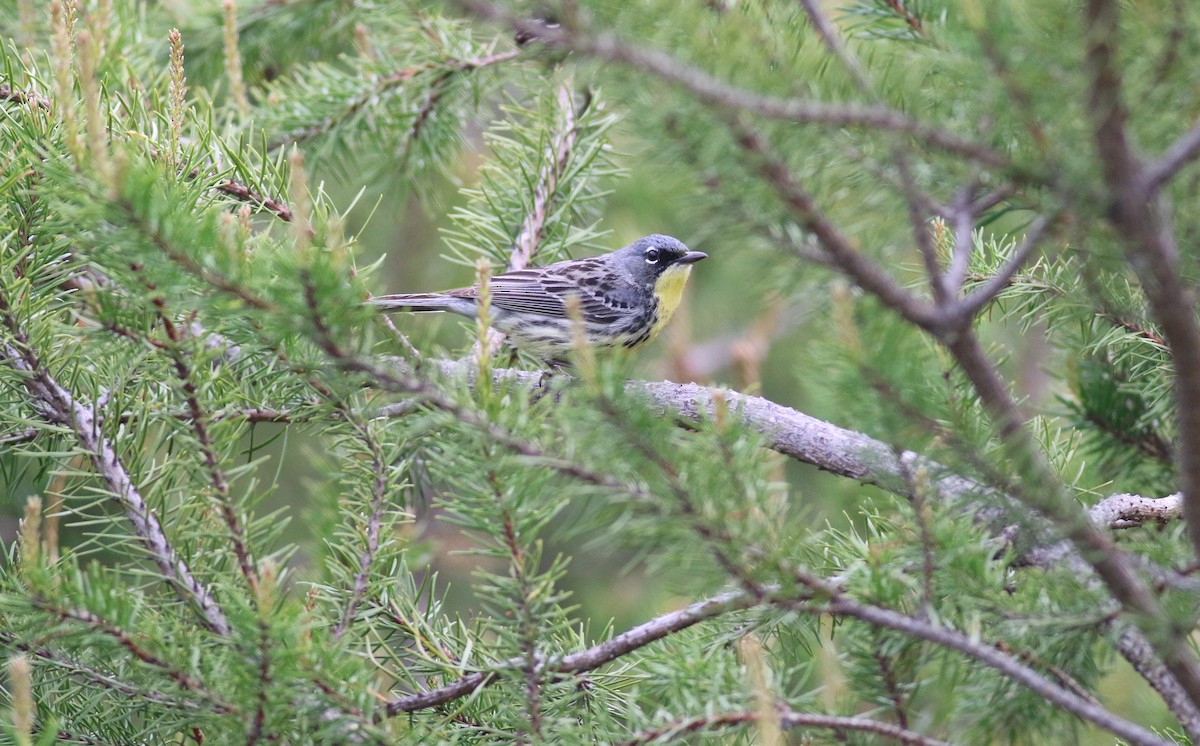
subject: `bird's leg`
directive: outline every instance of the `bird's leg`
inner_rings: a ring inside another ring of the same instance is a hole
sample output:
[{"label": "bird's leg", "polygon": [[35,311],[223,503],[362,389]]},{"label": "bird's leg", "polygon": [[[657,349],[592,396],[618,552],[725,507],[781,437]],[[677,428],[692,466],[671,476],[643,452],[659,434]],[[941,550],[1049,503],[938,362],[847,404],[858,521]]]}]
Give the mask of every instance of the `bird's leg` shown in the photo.
[{"label": "bird's leg", "polygon": [[556,377],[561,376],[570,377],[566,369],[571,367],[570,363],[564,360],[556,358],[550,358],[545,361],[548,367],[542,371],[534,390],[533,402],[538,402],[545,396],[551,392],[551,387]]}]

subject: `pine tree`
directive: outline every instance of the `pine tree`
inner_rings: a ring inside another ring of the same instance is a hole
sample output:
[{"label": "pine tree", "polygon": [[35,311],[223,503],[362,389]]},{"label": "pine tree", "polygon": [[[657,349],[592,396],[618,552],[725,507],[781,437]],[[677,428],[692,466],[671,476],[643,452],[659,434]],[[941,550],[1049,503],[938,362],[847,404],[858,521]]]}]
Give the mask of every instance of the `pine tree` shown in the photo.
[{"label": "pine tree", "polygon": [[[785,743],[1197,742],[1200,737],[1200,659],[1195,651],[1200,541],[1200,335],[1195,300],[1200,91],[1189,68],[1200,36],[1200,9],[1089,0],[628,3],[390,2],[134,3],[8,0],[0,17],[0,484],[13,517],[0,567],[0,644],[6,657],[4,743]],[[382,317],[362,301],[379,292],[424,290],[610,249],[648,232],[671,233],[709,254],[665,343],[638,357],[579,347],[565,373],[510,349],[486,322]]]}]

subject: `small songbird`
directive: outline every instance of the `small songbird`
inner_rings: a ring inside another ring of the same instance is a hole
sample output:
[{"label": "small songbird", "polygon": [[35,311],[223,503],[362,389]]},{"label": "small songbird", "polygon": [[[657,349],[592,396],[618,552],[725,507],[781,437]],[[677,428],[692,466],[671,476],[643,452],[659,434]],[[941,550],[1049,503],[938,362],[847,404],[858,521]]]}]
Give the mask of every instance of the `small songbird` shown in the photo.
[{"label": "small songbird", "polygon": [[[568,297],[576,297],[586,339],[592,346],[637,348],[653,340],[671,318],[679,303],[693,263],[708,257],[704,252],[692,251],[676,238],[655,234],[640,239],[621,249],[599,256],[564,261],[539,268],[527,268],[495,276],[489,281],[491,326],[506,335],[513,345],[545,360],[563,360],[574,345],[573,321],[568,317]],[[477,285],[438,293],[399,294],[376,297],[369,302],[387,311],[447,311],[475,318],[480,289]]]}]

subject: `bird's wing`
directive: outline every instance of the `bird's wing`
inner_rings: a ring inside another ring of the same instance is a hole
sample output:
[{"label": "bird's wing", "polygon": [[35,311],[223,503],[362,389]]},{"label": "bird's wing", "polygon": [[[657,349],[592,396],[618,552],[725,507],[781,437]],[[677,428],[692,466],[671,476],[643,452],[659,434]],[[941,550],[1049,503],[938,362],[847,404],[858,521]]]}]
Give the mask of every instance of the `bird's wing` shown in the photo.
[{"label": "bird's wing", "polygon": [[[573,294],[579,298],[581,314],[585,321],[596,323],[610,323],[620,315],[595,294],[594,288],[582,286],[577,280],[578,274],[574,272],[568,273],[551,269],[524,269],[496,276],[490,280],[491,302],[495,308],[518,313],[529,313],[555,318],[566,318],[566,299]],[[478,286],[473,286],[454,293],[470,293],[469,297],[478,298]]]}]

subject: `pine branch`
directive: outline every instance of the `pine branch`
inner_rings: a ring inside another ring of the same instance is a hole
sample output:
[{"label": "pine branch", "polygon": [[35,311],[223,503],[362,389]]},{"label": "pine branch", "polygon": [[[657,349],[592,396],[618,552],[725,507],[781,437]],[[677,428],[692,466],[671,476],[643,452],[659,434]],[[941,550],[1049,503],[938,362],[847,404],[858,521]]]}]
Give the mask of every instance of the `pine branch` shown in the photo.
[{"label": "pine branch", "polygon": [[291,131],[269,143],[266,151],[272,152],[289,145],[299,144],[329,131],[340,123],[353,117],[366,107],[393,92],[406,86],[417,76],[425,73],[436,72],[437,76],[430,85],[426,100],[410,128],[409,142],[417,136],[449,80],[458,74],[477,70],[514,59],[522,50],[516,49],[472,58],[444,60],[402,69],[377,77],[361,92],[343,102],[338,111],[322,120]]},{"label": "pine branch", "polygon": [[[997,531],[1010,532],[1003,502],[1012,499],[947,470],[941,465],[911,451],[899,451],[862,433],[841,428],[762,398],[722,390],[723,408],[738,414],[745,425],[758,432],[773,450],[830,472],[912,499],[913,480],[907,475],[919,472],[929,475],[925,486],[944,507],[962,506]],[[1200,732],[1200,713],[1172,676],[1157,659],[1142,633],[1118,621],[1117,648],[1167,700],[1189,732]],[[710,421],[717,409],[712,390],[695,384],[631,381],[626,384],[628,394],[645,396],[663,411],[691,422]],[[1097,504],[1087,515],[1096,528],[1129,528],[1135,521],[1168,520],[1179,511],[1173,499],[1118,495]],[[649,499],[637,490],[573,464],[563,463],[533,446],[503,438],[507,434],[472,417],[463,421],[470,425],[488,427],[492,436],[540,463],[587,482]],[[1041,568],[1082,564],[1070,541],[1030,548],[1022,561]],[[542,374],[510,369],[492,369],[496,381],[518,382],[533,391],[541,384]],[[442,372],[449,376],[473,373],[461,363],[440,360]],[[399,416],[409,411],[406,406],[381,409],[380,416]],[[1080,570],[1081,577],[1089,574],[1085,564]]]},{"label": "pine branch", "polygon": [[[332,639],[336,641],[342,638],[349,628],[359,607],[366,595],[370,575],[378,548],[383,516],[387,506],[386,499],[389,493],[389,484],[386,461],[381,445],[367,425],[356,417],[350,420],[370,454],[372,478],[372,498],[367,522],[366,541],[359,555],[358,567],[354,577],[350,597],[339,621],[332,633]],[[349,417],[350,412],[343,412]]]},{"label": "pine branch", "polygon": [[158,316],[171,342],[168,351],[182,389],[189,414],[188,420],[195,435],[203,462],[216,496],[219,509],[224,520],[239,568],[249,587],[252,599],[257,595],[259,580],[257,567],[251,555],[242,521],[237,514],[228,479],[221,465],[209,429],[209,419],[200,402],[198,389],[194,380],[192,367],[181,348],[185,335],[166,313],[166,302],[159,296],[155,296],[153,300]]},{"label": "pine branch", "polygon": [[1012,168],[1009,159],[1001,153],[942,128],[915,120],[897,110],[883,106],[832,105],[809,100],[772,97],[732,86],[695,67],[684,64],[667,53],[623,41],[612,35],[566,25],[553,25],[521,18],[496,4],[479,0],[459,0],[459,4],[478,17],[503,24],[526,38],[612,62],[620,62],[681,86],[706,103],[736,112],[746,112],[799,123],[855,127],[904,133],[932,147],[962,156],[990,166],[1005,169]]},{"label": "pine branch", "polygon": [[[514,240],[507,267],[509,272],[523,269],[530,265],[539,250],[554,201],[564,198],[558,191],[559,182],[564,177],[579,136],[579,119],[591,102],[586,99],[580,107],[576,108],[572,88],[565,82],[559,86],[556,96],[560,118],[548,137],[545,159],[532,192],[532,207],[526,215]],[[494,356],[504,343],[505,335],[489,327],[488,338],[489,355]]]},{"label": "pine branch", "polygon": [[832,595],[827,603],[800,602],[786,605],[809,614],[826,614],[857,619],[877,627],[895,630],[915,639],[922,639],[944,648],[954,650],[991,668],[1036,693],[1053,704],[1133,744],[1161,746],[1170,742],[1143,728],[1112,713],[1091,699],[1082,697],[1070,689],[1051,681],[1017,659],[970,635],[942,626],[938,622],[912,617],[891,609],[854,601],[823,581],[798,572],[798,580],[813,587],[818,592]]},{"label": "pine branch", "polygon": [[147,649],[129,633],[90,611],[86,609],[59,606],[47,600],[34,598],[32,602],[35,607],[50,612],[61,619],[75,621],[92,630],[96,631],[120,645],[136,660],[164,675],[185,690],[202,696],[221,712],[231,713],[236,709],[213,692],[205,684],[194,677],[176,668]]},{"label": "pine branch", "polygon": [[[957,301],[955,313],[974,317],[1001,292],[1008,287],[1016,273],[1024,267],[1038,243],[1052,222],[1052,218],[1042,214],[1030,226],[1025,236],[1001,269],[997,273],[986,280],[983,285]],[[956,283],[961,287],[961,281]]]},{"label": "pine branch", "polygon": [[184,710],[207,710],[222,714],[236,714],[237,710],[214,694],[207,692],[204,701],[200,701],[167,695],[156,689],[141,689],[46,647],[32,645],[19,641],[14,633],[0,630],[0,641],[5,647],[20,651],[62,671],[88,685],[101,689],[109,690],[121,698],[142,700],[155,705]]},{"label": "pine branch", "polygon": [[[933,336],[950,352],[991,416],[1012,458],[1030,473],[1027,482],[1039,487],[1012,496],[1052,519],[1126,610],[1163,632],[1174,629],[1162,604],[1132,568],[1128,557],[1091,523],[1079,520],[1078,506],[1063,493],[1023,425],[1022,417],[999,374],[983,350],[971,326],[972,316],[949,304],[930,307],[902,289],[876,265],[858,253],[822,215],[807,192],[796,184],[785,164],[769,150],[769,144],[748,127],[735,121],[732,125],[740,145],[760,159],[764,179],[772,185],[844,273],[910,322]],[[1181,633],[1155,634],[1148,636],[1162,659],[1194,701],[1200,704],[1200,662],[1185,643]],[[1196,436],[1200,439],[1200,377],[1194,377],[1195,397],[1180,395],[1180,402],[1195,403],[1195,410],[1180,415],[1196,419]],[[1184,367],[1185,361],[1175,361],[1184,370],[1200,370],[1200,339],[1198,335],[1196,366]],[[1200,521],[1187,523],[1200,542]],[[1192,455],[1200,481],[1200,452]],[[1178,283],[1178,276],[1167,271],[1166,276]],[[1189,315],[1187,323],[1196,328],[1196,320]],[[1161,275],[1161,265],[1154,270]]]},{"label": "pine branch", "polygon": [[148,506],[117,453],[111,441],[102,435],[103,414],[98,402],[84,403],[57,382],[32,348],[4,293],[0,293],[0,321],[7,329],[12,341],[4,346],[4,356],[17,370],[25,374],[25,388],[37,404],[39,415],[49,424],[66,426],[72,430],[81,447],[90,457],[94,467],[125,512],[134,530],[158,567],[161,577],[192,603],[200,613],[204,626],[219,635],[228,636],[231,630],[223,611],[208,588],[198,579],[170,544],[158,519]]},{"label": "pine branch", "polygon": [[[630,380],[625,384],[626,394],[643,397],[664,413],[694,424],[711,421],[717,408],[716,397],[723,399],[720,407],[738,416],[742,423],[764,438],[764,445],[774,451],[827,472],[874,486],[907,499],[913,499],[913,474],[920,471],[929,475],[928,489],[943,506],[969,505],[985,520],[999,516],[996,503],[1007,498],[993,489],[958,474],[917,452],[897,449],[860,432],[843,428],[762,397],[690,383]],[[1113,495],[1114,502],[1101,501],[1088,513],[1097,528],[1131,528],[1137,520],[1169,520],[1178,515],[1173,496],[1159,498],[1130,495]],[[521,454],[587,482],[649,498],[633,488],[579,466],[559,460],[535,446],[513,438],[503,430],[447,403],[443,409],[470,426],[487,428],[488,435]],[[543,383],[543,373],[494,367],[490,372],[496,383],[519,384],[534,394]],[[426,360],[447,377],[475,376],[473,366],[458,360]],[[412,406],[403,403],[378,409],[375,416],[396,417],[408,415]],[[403,361],[390,360],[414,389],[426,389],[404,374]]]},{"label": "pine branch", "polygon": [[546,158],[533,191],[533,207],[523,221],[515,239],[507,271],[515,271],[528,267],[539,249],[553,201],[562,196],[556,193],[559,182],[563,177],[579,135],[579,116],[588,109],[590,101],[586,100],[577,108],[569,85],[564,82],[558,89],[557,100],[561,118],[548,138]]},{"label": "pine branch", "polygon": [[[839,741],[846,741],[848,733],[869,733],[914,746],[953,746],[949,742],[924,735],[908,729],[862,717],[829,715],[798,712],[781,705],[774,714],[782,727],[790,729],[813,729],[830,730]],[[754,725],[762,715],[755,711],[743,711],[681,719],[638,734],[629,739],[619,742],[619,746],[633,746],[678,740],[683,735],[733,726]]]},{"label": "pine branch", "polygon": [[[1146,746],[1163,746],[1169,743],[1149,731],[1110,712],[1094,701],[1046,678],[1016,658],[976,638],[927,619],[920,619],[883,607],[854,601],[829,582],[797,570],[797,579],[825,602],[778,594],[777,588],[761,595],[740,591],[723,594],[649,621],[600,645],[578,653],[547,661],[546,670],[562,674],[576,674],[589,671],[694,624],[734,611],[765,604],[809,614],[824,614],[857,619],[873,626],[894,630],[960,653],[989,667],[1038,694],[1057,706],[1134,744]],[[521,668],[525,660],[519,657],[508,660],[490,670],[469,674],[446,686],[393,700],[386,705],[387,716],[431,708],[466,696],[498,680],[498,670]]]},{"label": "pine branch", "polygon": [[[635,627],[604,642],[577,653],[545,660],[542,669],[548,673],[577,674],[593,670],[665,637],[671,634],[732,611],[750,608],[760,602],[755,596],[742,592],[729,592],[689,605],[683,609],[665,614]],[[488,670],[469,674],[450,684],[428,691],[400,697],[387,703],[385,712],[389,717],[404,712],[413,712],[434,707],[469,695],[479,689],[496,683],[502,670],[523,670],[528,663],[524,656],[512,658]]]}]

